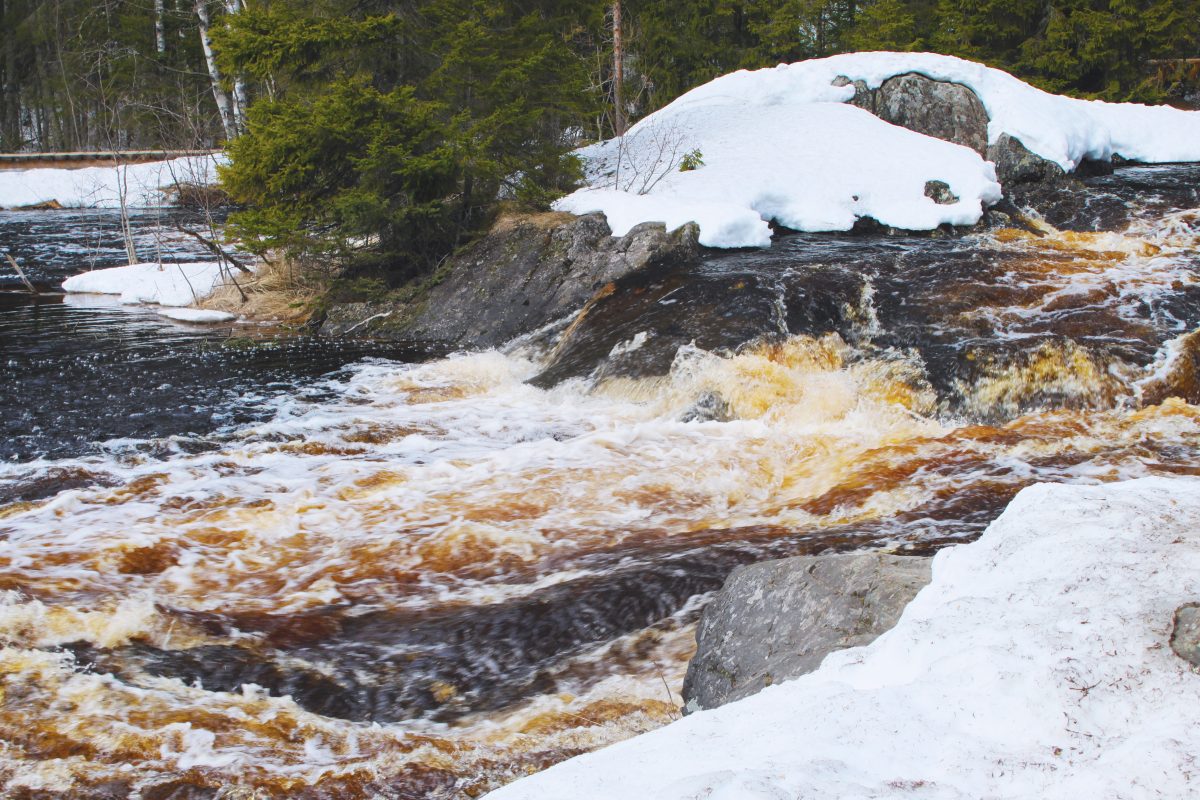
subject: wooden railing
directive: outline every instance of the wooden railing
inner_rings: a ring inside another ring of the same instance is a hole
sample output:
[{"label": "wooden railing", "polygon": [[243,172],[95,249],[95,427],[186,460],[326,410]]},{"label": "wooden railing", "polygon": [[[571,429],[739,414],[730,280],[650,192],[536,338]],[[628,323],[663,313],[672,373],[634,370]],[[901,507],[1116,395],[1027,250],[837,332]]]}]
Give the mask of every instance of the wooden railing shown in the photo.
[{"label": "wooden railing", "polygon": [[115,164],[141,163],[171,159],[188,156],[201,156],[210,155],[220,152],[219,150],[137,150],[133,151],[91,151],[69,152],[15,153],[0,153],[0,169],[24,169],[40,167],[54,167],[77,168]]}]

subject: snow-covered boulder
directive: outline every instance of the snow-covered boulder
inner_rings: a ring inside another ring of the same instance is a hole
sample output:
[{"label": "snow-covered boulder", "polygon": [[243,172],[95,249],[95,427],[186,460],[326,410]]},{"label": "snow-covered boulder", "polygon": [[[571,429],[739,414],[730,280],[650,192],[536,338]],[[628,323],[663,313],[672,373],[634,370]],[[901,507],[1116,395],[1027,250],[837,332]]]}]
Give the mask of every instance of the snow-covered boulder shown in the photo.
[{"label": "snow-covered boulder", "polygon": [[1200,479],[1152,478],[1100,486],[1038,485],[1023,490],[977,542],[944,550],[934,558],[932,582],[906,608],[897,626],[868,646],[830,654],[817,671],[714,710],[693,714],[656,731],[574,759],[494,792],[494,800],[747,798],[976,798],[1195,797],[1199,788],[1193,760],[1200,743],[1200,674],[1169,647],[1174,610],[1200,595]]},{"label": "snow-covered boulder", "polygon": [[932,137],[969,147],[986,158],[988,150],[988,114],[980,99],[970,88],[958,83],[934,80],[916,73],[908,73],[887,79],[877,90],[872,90],[861,80],[856,83],[845,79],[834,79],[855,86],[856,93],[849,102],[871,112],[885,121]]},{"label": "snow-covered boulder", "polygon": [[[918,53],[857,53],[726,75],[687,93],[634,126],[625,137],[582,148],[589,186],[559,201],[557,208],[579,214],[603,211],[617,236],[644,221],[661,221],[671,228],[692,220],[700,224],[700,244],[715,247],[767,246],[771,239],[770,222],[806,231],[849,230],[861,218],[871,218],[885,226],[913,230],[977,223],[987,206],[1001,200],[1002,190],[992,158],[1000,163],[1003,177],[1032,179],[1048,165],[1065,174],[1087,161],[1110,161],[1115,154],[1141,162],[1200,161],[1200,113],[1160,107],[1087,101],[1051,95],[998,70],[953,57]],[[891,124],[861,106],[937,136],[939,111],[927,113],[918,107],[934,96],[961,95],[946,141]],[[926,187],[934,181],[946,184],[956,201],[939,203],[927,195]],[[986,115],[986,149],[980,149],[982,117],[963,94],[973,94]]]}]

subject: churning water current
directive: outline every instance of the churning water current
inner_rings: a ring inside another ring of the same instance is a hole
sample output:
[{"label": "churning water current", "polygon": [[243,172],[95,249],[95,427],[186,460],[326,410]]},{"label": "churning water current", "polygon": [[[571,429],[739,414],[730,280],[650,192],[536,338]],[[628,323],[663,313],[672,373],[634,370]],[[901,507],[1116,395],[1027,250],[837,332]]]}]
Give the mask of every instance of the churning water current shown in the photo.
[{"label": "churning water current", "polygon": [[0,466],[0,740],[0,778],[11,796],[232,797],[240,786],[274,797],[470,797],[534,769],[668,722],[675,714],[697,611],[735,565],[763,558],[871,546],[921,553],[976,536],[1020,488],[1036,481],[1108,481],[1148,474],[1200,474],[1200,217],[1196,167],[1133,169],[1091,183],[1073,223],[950,239],[788,235],[769,251],[711,255],[699,268],[647,277],[611,292],[574,324],[497,351],[426,360],[389,346],[187,330],[140,311],[23,305],[1,311],[6,462]]}]

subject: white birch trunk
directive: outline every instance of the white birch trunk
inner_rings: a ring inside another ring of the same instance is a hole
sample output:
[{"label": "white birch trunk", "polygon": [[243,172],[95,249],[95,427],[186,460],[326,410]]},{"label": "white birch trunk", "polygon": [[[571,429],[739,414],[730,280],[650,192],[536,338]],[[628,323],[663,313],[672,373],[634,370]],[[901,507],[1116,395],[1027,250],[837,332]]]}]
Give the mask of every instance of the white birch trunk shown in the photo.
[{"label": "white birch trunk", "polygon": [[[232,110],[235,128],[238,133],[245,131],[245,115],[248,104],[248,99],[245,81],[239,76],[235,76],[233,87]],[[242,0],[225,0],[226,13],[232,15],[241,12],[244,6]]]},{"label": "white birch trunk", "polygon": [[221,75],[212,49],[210,36],[211,22],[207,6],[207,0],[195,0],[195,9],[199,22],[199,30],[202,47],[210,77],[214,96],[221,118],[223,127],[227,140],[236,137],[237,130],[230,98],[222,86]]},{"label": "white birch trunk", "polygon": [[164,0],[155,0],[154,4],[155,26],[156,50],[159,55],[164,55],[166,51],[165,18]]}]

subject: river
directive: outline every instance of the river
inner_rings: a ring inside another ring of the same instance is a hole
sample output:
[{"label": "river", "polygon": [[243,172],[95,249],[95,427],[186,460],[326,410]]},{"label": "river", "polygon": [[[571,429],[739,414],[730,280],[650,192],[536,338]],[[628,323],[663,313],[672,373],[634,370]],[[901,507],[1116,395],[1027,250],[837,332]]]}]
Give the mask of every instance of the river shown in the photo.
[{"label": "river", "polygon": [[[975,537],[1019,489],[1036,481],[1109,481],[1151,474],[1200,474],[1200,263],[1200,167],[1130,168],[1091,181],[1071,211],[1036,233],[1012,228],[963,238],[783,234],[770,250],[708,254],[699,268],[648,277],[636,291],[595,307],[560,341],[433,359],[392,344],[329,342],[253,327],[198,329],[167,322],[146,309],[8,301],[0,311],[6,461],[0,465],[0,674],[0,775],[12,797],[339,797],[470,797],[562,759],[665,724],[675,717],[698,610],[735,565],[765,558],[872,546],[919,554]],[[50,214],[0,219],[3,247],[65,229],[74,217]],[[42,246],[43,262],[88,267],[67,236]]]}]

